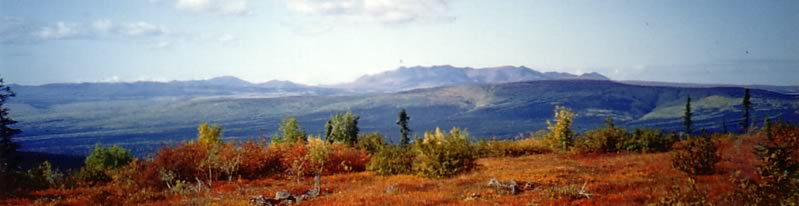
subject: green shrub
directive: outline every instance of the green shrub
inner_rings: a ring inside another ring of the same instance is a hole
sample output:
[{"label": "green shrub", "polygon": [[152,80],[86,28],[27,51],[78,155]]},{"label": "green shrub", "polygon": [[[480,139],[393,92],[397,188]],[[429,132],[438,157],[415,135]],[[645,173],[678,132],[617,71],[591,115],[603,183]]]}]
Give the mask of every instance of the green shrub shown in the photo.
[{"label": "green shrub", "polygon": [[65,179],[63,173],[53,168],[51,164],[47,161],[44,161],[36,168],[28,170],[26,174],[27,183],[26,186],[32,189],[42,189],[50,187],[59,187],[63,185]]},{"label": "green shrub", "polygon": [[676,135],[668,134],[670,135],[664,136],[660,130],[647,128],[639,128],[636,129],[624,139],[619,147],[620,150],[623,150],[633,152],[649,153],[650,152],[660,152],[669,151],[673,143],[677,141]]},{"label": "green shrub", "polygon": [[690,175],[703,175],[712,174],[715,168],[715,164],[721,159],[717,153],[717,149],[710,137],[702,137],[698,138],[685,140],[674,145],[674,149],[673,153],[672,162],[673,167],[689,174]]},{"label": "green shrub", "polygon": [[398,146],[389,145],[383,148],[373,155],[367,167],[368,170],[373,172],[378,175],[386,175],[407,174],[411,172],[414,157],[413,153],[409,149]]},{"label": "green shrub", "polygon": [[93,151],[85,160],[84,164],[79,173],[79,179],[85,182],[91,183],[96,182],[106,182],[111,180],[111,174],[117,169],[126,165],[133,160],[133,156],[131,152],[121,147],[114,145],[110,147],[104,147],[97,144]]},{"label": "green shrub", "polygon": [[629,135],[625,129],[612,127],[610,128],[603,128],[589,131],[583,134],[576,139],[575,146],[578,150],[582,152],[605,153],[610,153],[617,152],[625,139],[629,136]]},{"label": "green shrub", "polygon": [[415,141],[414,150],[416,157],[412,168],[420,175],[425,177],[440,178],[450,177],[473,169],[475,165],[476,153],[469,142],[468,135],[457,128],[453,128],[448,134],[443,134],[438,128],[433,132],[425,132],[424,139]]},{"label": "green shrub", "polygon": [[385,143],[385,138],[379,133],[375,132],[365,135],[363,135],[359,137],[357,142],[356,147],[357,148],[365,150],[370,154],[375,154],[386,146]]}]

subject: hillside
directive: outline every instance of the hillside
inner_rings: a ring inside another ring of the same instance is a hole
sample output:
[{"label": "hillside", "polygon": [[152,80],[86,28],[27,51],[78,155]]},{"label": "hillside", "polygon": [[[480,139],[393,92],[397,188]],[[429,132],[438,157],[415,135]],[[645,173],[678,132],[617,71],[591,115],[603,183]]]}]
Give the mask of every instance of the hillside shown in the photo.
[{"label": "hillside", "polygon": [[663,82],[645,81],[628,80],[620,82],[634,85],[653,86],[676,87],[699,88],[729,87],[743,87],[748,88],[765,90],[775,92],[786,94],[799,94],[799,86],[788,86],[766,85],[745,85],[723,84],[710,84],[688,83],[681,83]]},{"label": "hillside", "polygon": [[[564,105],[576,111],[575,128],[580,131],[597,127],[607,117],[615,118],[619,125],[627,127],[653,127],[671,130],[680,129],[680,111],[686,96],[694,98],[695,124],[697,128],[718,129],[725,118],[729,128],[735,128],[740,114],[739,104],[743,88],[690,88],[637,86],[608,81],[580,80],[549,80],[498,84],[460,85],[414,90],[396,93],[347,96],[300,96],[278,97],[234,96],[170,96],[141,99],[123,99],[40,104],[35,101],[13,101],[9,104],[14,119],[20,122],[17,126],[25,132],[15,139],[23,145],[22,150],[77,154],[84,154],[97,143],[122,145],[142,156],[164,145],[193,138],[198,124],[204,121],[220,124],[224,129],[224,136],[229,139],[255,138],[274,135],[279,121],[286,116],[297,116],[301,124],[311,134],[323,134],[322,127],[331,114],[350,110],[361,116],[360,126],[362,134],[376,131],[387,135],[391,141],[397,142],[396,114],[400,108],[406,108],[412,119],[410,125],[416,134],[439,127],[446,128],[455,127],[468,128],[472,136],[510,138],[520,134],[545,128],[545,121],[551,118],[554,105]],[[761,90],[753,90],[754,118],[761,119],[766,116],[794,122],[799,121],[799,97]],[[20,99],[25,99],[24,90],[19,92]]]},{"label": "hillside", "polygon": [[271,97],[305,95],[330,95],[343,93],[337,89],[314,87],[291,82],[274,80],[262,83],[253,83],[229,76],[225,76],[202,80],[175,81],[165,82],[150,82],[146,81],[132,82],[92,83],[60,83],[35,86],[25,85],[10,85],[19,96],[12,101],[24,103],[34,106],[43,107],[68,103],[102,101],[127,100],[135,100],[159,98],[229,96],[246,96]]}]

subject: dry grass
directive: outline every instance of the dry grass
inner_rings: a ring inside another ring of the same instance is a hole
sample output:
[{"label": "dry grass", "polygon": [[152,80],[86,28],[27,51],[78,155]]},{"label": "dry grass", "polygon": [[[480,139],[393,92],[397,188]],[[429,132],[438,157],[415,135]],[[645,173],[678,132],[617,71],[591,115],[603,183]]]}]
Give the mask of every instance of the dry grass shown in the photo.
[{"label": "dry grass", "polygon": [[[484,158],[477,161],[478,167],[474,171],[447,179],[429,179],[412,175],[380,176],[365,172],[336,174],[322,177],[322,193],[320,197],[304,202],[299,205],[642,205],[656,201],[666,194],[673,184],[683,183],[687,175],[671,167],[671,153],[637,154],[561,154],[552,153],[516,157]],[[211,190],[182,196],[168,195],[148,204],[157,205],[189,204],[194,205],[247,205],[248,198],[255,195],[274,196],[275,192],[285,189],[296,195],[308,191],[313,181],[308,177],[301,183],[285,178],[266,178],[257,180],[240,180],[229,182],[217,182]],[[719,202],[734,188],[728,177],[737,170],[746,175],[754,175],[755,156],[750,151],[757,138],[723,138],[716,140],[722,159],[717,165],[716,174],[697,177],[698,189],[707,193],[710,201]],[[48,190],[36,192],[25,198],[0,200],[0,204],[14,205],[35,203],[37,199],[44,203],[67,203],[64,205],[79,205],[90,201],[92,197],[114,189],[107,187],[96,187],[65,190]],[[502,181],[532,182],[535,188],[516,195],[501,194],[486,184],[492,177]],[[578,194],[581,187],[590,197]]]},{"label": "dry grass", "polygon": [[[564,204],[587,205],[641,205],[655,200],[664,193],[674,181],[685,176],[671,167],[669,153],[652,154],[594,155],[590,156],[580,155],[554,154],[533,155],[514,158],[487,158],[478,160],[479,167],[476,171],[448,179],[429,179],[410,175],[378,176],[365,172],[326,176],[322,178],[323,195],[316,199],[305,202],[301,205],[557,205]],[[250,196],[255,195],[273,196],[274,192],[287,188],[294,193],[299,193],[307,189],[311,179],[302,184],[280,179],[246,182],[236,182],[218,186],[206,196],[199,197],[201,202],[225,205],[237,205]],[[502,181],[532,182],[536,188],[514,196],[500,193],[486,185],[491,178],[496,178]],[[567,195],[555,195],[556,191],[568,193],[583,186],[591,194],[590,198],[584,197],[573,198]],[[479,194],[479,198],[469,198],[473,194]]]}]

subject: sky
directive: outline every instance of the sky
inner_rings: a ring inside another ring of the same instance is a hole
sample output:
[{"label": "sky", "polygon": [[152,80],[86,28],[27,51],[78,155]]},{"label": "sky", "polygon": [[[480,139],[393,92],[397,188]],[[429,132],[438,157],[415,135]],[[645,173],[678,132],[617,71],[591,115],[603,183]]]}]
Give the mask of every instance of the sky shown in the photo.
[{"label": "sky", "polygon": [[287,80],[314,85],[348,82],[364,74],[372,74],[405,66],[451,65],[465,67],[526,66],[537,70],[579,73],[598,72],[616,80],[636,80],[702,83],[799,85],[799,0],[754,1],[746,0],[675,0],[665,1],[643,0],[615,0],[595,1],[573,0],[214,0],[0,0],[0,75],[6,82],[31,85],[62,82],[160,81],[203,79],[229,75],[253,82],[263,82],[274,79]]}]

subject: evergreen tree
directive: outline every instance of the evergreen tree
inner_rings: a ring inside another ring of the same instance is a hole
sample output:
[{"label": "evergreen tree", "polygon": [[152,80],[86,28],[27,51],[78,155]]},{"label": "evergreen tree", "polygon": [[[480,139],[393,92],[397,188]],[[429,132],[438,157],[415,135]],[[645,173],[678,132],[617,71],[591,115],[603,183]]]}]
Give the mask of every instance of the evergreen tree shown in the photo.
[{"label": "evergreen tree", "polygon": [[749,132],[749,131],[751,124],[751,109],[752,105],[751,100],[750,89],[746,88],[744,91],[744,95],[742,103],[743,109],[743,116],[740,125],[744,133]]},{"label": "evergreen tree", "polygon": [[358,125],[358,121],[360,117],[355,115],[351,112],[347,112],[345,113],[339,113],[331,117],[326,126],[329,132],[326,136],[328,142],[337,142],[344,143],[353,147],[357,142],[359,130]]},{"label": "evergreen tree", "polygon": [[291,143],[295,143],[301,141],[305,142],[306,133],[303,129],[299,124],[296,117],[287,117],[282,121],[280,125],[279,132],[272,141],[278,143],[282,142]]},{"label": "evergreen tree", "polygon": [[408,126],[408,121],[409,123],[410,118],[407,114],[405,109],[403,108],[399,113],[398,115],[398,119],[396,123],[400,128],[400,133],[401,135],[400,144],[403,148],[404,147],[410,143],[409,135],[411,131]]},{"label": "evergreen tree", "polygon": [[790,147],[790,143],[778,140],[779,137],[775,137],[772,131],[774,129],[772,123],[766,118],[764,126],[766,136],[766,140],[756,145],[754,149],[760,162],[756,167],[760,181],[754,181],[750,179],[738,180],[739,187],[735,194],[743,201],[752,205],[793,205],[799,201],[799,163],[794,158],[793,151]]},{"label": "evergreen tree", "polygon": [[332,118],[325,123],[325,139],[330,143],[334,142],[333,141],[333,138],[331,137],[333,130],[333,125]]},{"label": "evergreen tree", "polygon": [[21,130],[9,127],[17,122],[9,117],[9,109],[4,106],[7,100],[15,95],[8,86],[4,85],[2,77],[0,79],[0,190],[9,191],[10,188],[14,179],[12,176],[18,169],[19,158],[17,152],[18,145],[11,140],[13,136],[21,132]]},{"label": "evergreen tree", "polygon": [[609,129],[615,129],[615,125],[614,121],[611,117],[607,117],[605,121],[606,127]]},{"label": "evergreen tree", "polygon": [[692,98],[688,97],[686,102],[684,114],[683,119],[684,128],[684,132],[688,135],[691,135],[692,133],[692,127],[693,123],[692,120],[691,103],[691,99]]},{"label": "evergreen tree", "polygon": [[725,116],[722,120],[722,129],[724,134],[728,134],[729,133],[727,125],[726,117]]}]

